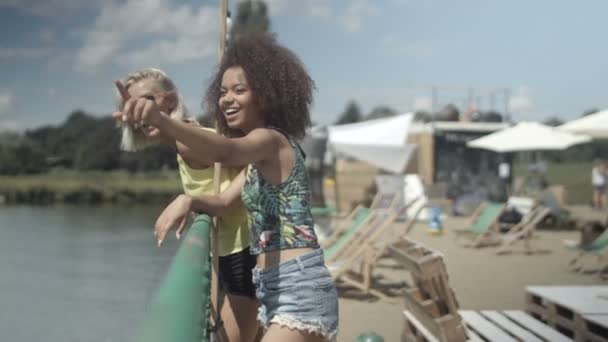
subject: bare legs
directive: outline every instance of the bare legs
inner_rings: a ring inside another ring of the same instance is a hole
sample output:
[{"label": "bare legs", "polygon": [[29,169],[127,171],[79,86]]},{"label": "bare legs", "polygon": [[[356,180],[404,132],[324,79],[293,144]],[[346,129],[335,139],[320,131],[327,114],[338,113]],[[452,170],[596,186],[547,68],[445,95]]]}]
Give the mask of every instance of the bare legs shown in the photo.
[{"label": "bare legs", "polygon": [[593,190],[593,207],[596,209],[600,209],[600,210],[604,208],[604,199],[605,195],[604,190],[600,188],[594,187]]},{"label": "bare legs", "polygon": [[226,295],[224,302],[221,309],[221,316],[223,321],[223,325],[219,332],[221,342],[253,342],[258,340],[255,338],[260,326],[257,321],[257,312],[259,304],[256,299],[235,295]]},{"label": "bare legs", "polygon": [[263,337],[262,342],[281,342],[285,341],[296,342],[323,342],[324,340],[322,336],[308,334],[304,332],[297,330],[290,329],[286,327],[281,326],[277,324],[271,324]]}]

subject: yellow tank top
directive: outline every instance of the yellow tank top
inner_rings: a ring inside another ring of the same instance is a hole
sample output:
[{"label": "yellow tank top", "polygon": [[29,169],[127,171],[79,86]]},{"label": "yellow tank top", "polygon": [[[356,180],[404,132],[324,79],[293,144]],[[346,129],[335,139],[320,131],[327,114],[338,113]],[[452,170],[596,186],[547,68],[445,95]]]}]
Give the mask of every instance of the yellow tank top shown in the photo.
[{"label": "yellow tank top", "polygon": [[[219,218],[219,255],[223,256],[239,252],[249,246],[249,232],[247,224],[247,211],[241,204],[240,206],[226,215]],[[214,194],[213,183],[214,168],[210,167],[203,169],[192,169],[178,154],[177,158],[181,180],[185,194],[192,196],[210,194]],[[222,168],[220,191],[224,191],[241,170],[230,168]]]}]

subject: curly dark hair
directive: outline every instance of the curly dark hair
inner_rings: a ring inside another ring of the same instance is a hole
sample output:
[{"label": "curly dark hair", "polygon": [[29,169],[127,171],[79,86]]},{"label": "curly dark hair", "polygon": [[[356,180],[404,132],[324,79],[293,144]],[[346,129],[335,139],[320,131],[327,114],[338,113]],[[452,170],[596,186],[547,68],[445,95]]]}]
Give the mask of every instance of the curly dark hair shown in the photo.
[{"label": "curly dark hair", "polygon": [[224,54],[217,71],[206,92],[205,100],[207,113],[215,118],[219,132],[232,137],[243,134],[229,128],[219,106],[220,91],[223,74],[227,69],[238,66],[243,69],[252,92],[257,106],[265,118],[267,126],[279,128],[294,137],[300,139],[304,137],[306,130],[311,124],[309,108],[312,103],[315,85],[299,58],[290,50],[278,43],[274,35],[266,32],[245,32],[235,37],[228,46]]}]

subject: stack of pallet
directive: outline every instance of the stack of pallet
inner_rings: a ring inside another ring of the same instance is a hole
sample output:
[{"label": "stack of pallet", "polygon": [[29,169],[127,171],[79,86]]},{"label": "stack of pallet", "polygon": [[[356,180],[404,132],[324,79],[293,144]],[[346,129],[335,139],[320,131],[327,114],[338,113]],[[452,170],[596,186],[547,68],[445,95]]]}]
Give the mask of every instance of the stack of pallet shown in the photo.
[{"label": "stack of pallet", "polygon": [[440,253],[426,248],[407,238],[402,238],[399,242],[389,247],[392,257],[411,274],[412,282],[404,294],[404,298],[406,319],[402,336],[403,341],[424,341],[424,333],[415,327],[407,316],[413,316],[422,324],[423,328],[436,337],[438,341],[452,341],[457,342],[466,341],[466,333],[458,311],[458,305],[448,282],[448,277],[443,257]]},{"label": "stack of pallet", "polygon": [[[391,256],[402,266],[412,274],[412,285],[405,291],[404,298],[405,308],[403,312],[404,322],[402,337],[403,342],[492,341],[511,342],[523,341],[528,342],[561,342],[572,341],[566,335],[537,319],[525,312],[513,310],[502,311],[484,310],[480,311],[458,310],[458,304],[453,291],[449,285],[445,263],[442,255],[415,242],[403,237],[399,242],[390,247]],[[603,339],[592,339],[580,340],[576,341],[608,342]]]},{"label": "stack of pallet", "polygon": [[578,342],[608,342],[608,286],[529,286],[526,293],[526,309],[528,313]]}]

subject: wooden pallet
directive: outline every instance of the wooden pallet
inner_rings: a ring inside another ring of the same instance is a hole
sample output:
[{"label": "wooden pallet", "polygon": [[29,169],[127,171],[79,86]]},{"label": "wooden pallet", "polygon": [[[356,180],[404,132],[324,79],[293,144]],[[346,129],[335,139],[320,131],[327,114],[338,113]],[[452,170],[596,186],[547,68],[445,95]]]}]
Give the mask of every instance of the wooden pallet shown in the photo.
[{"label": "wooden pallet", "polygon": [[526,312],[553,327],[578,342],[608,342],[608,286],[533,286],[527,287],[526,296]]},{"label": "wooden pallet", "polygon": [[443,256],[435,251],[426,248],[407,238],[403,238],[398,242],[389,247],[389,254],[404,268],[410,272],[413,282],[405,292],[403,298],[406,309],[418,318],[419,322],[440,342],[460,342],[466,340],[465,330],[458,312],[458,306],[453,291],[449,286],[447,273]]},{"label": "wooden pallet", "polygon": [[[466,341],[477,342],[488,341],[511,342],[517,341],[534,342],[564,342],[572,340],[551,327],[543,323],[522,311],[512,311],[458,311],[465,325],[467,337]],[[402,342],[436,342],[441,341],[436,338],[412,312],[406,310],[403,312],[405,324],[401,338]]]}]

